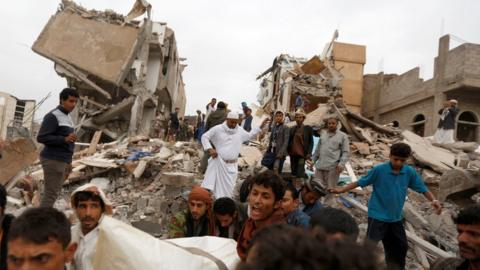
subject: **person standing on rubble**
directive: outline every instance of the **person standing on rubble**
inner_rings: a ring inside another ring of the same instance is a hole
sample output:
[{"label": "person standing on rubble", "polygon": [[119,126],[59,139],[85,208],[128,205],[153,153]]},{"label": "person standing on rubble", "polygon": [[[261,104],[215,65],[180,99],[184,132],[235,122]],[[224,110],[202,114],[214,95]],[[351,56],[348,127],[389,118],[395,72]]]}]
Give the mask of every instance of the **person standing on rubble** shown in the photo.
[{"label": "person standing on rubble", "polygon": [[402,220],[403,219],[402,212],[406,197],[409,188],[421,193],[430,201],[437,214],[441,214],[442,205],[427,188],[418,173],[411,167],[404,164],[411,154],[411,150],[410,146],[404,143],[397,143],[392,145],[390,153],[390,161],[376,166],[358,181],[347,185],[343,187],[330,188],[328,191],[336,194],[343,193],[358,187],[373,186],[373,191],[368,203],[368,219],[367,238],[375,242],[382,241],[385,252],[385,259],[389,269],[405,269],[405,262],[408,248],[408,244],[405,229]]},{"label": "person standing on rubble", "polygon": [[250,132],[252,128],[252,121],[253,119],[252,112],[251,108],[246,107],[246,108],[243,109],[244,115],[241,125],[241,126],[245,131]]},{"label": "person standing on rubble", "polygon": [[174,113],[173,111],[170,115],[169,135],[168,140],[171,141],[175,141],[179,131],[180,125],[179,116],[178,118],[179,109],[180,108],[176,107]]},{"label": "person standing on rubble", "polygon": [[[340,173],[344,170],[346,162],[348,161],[349,149],[349,143],[348,136],[338,129],[338,119],[335,117],[331,117],[326,120],[327,130],[321,133],[316,149],[313,156],[313,162],[315,165],[315,180],[320,182],[321,185],[326,188],[332,188],[336,186],[338,182]],[[328,194],[325,198],[325,202],[329,204],[334,199],[334,195]]]},{"label": "person standing on rubble", "polygon": [[190,237],[203,236],[215,236],[215,219],[212,210],[213,199],[209,191],[198,186],[193,186],[188,198],[188,208],[186,211],[180,212],[174,215],[169,225],[169,237],[172,238]]},{"label": "person standing on rubble", "polygon": [[77,248],[72,265],[72,270],[93,270],[93,265],[99,233],[99,226],[101,223],[104,215],[112,215],[112,204],[106,197],[104,192],[96,185],[89,183],[78,188],[72,193],[71,200],[71,204],[74,209],[79,222],[72,227],[72,243],[76,244]]},{"label": "person standing on rubble", "polygon": [[208,118],[212,112],[216,111],[216,110],[215,106],[217,101],[216,98],[212,98],[210,102],[206,106],[206,113],[205,120],[206,122]]},{"label": "person standing on rubble", "polygon": [[202,185],[203,187],[212,191],[216,198],[225,197],[232,197],[235,184],[237,179],[238,167],[238,159],[240,152],[241,145],[246,141],[256,136],[265,126],[268,122],[268,118],[264,120],[260,127],[255,127],[249,132],[238,126],[239,118],[239,113],[230,112],[227,117],[226,121],[221,125],[217,125],[205,133],[202,137],[202,144],[205,150],[208,151],[211,157],[208,161],[208,165]]},{"label": "person standing on rubble", "polygon": [[434,142],[441,144],[447,144],[455,142],[454,137],[455,123],[456,115],[458,114],[459,110],[457,106],[458,102],[454,99],[444,102],[444,108],[440,109],[438,113],[440,114],[440,119],[438,124],[437,129],[434,135]]},{"label": "person standing on rubble", "polygon": [[45,115],[37,137],[37,141],[45,146],[40,155],[40,160],[44,174],[44,193],[41,200],[40,206],[45,207],[52,207],[54,204],[61,190],[63,182],[68,176],[71,170],[71,164],[74,151],[75,142],[78,139],[74,129],[74,125],[69,113],[73,111],[78,101],[79,95],[76,89],[70,88],[64,88],[60,94],[60,105]]},{"label": "person standing on rubble", "polygon": [[262,165],[266,166],[268,169],[273,170],[280,174],[282,173],[283,167],[284,162],[287,154],[287,150],[289,139],[289,135],[288,128],[283,124],[284,119],[282,111],[277,111],[274,116],[274,125],[271,131],[270,136],[268,147],[266,151],[262,160]]},{"label": "person standing on rubble", "polygon": [[458,233],[457,237],[459,248],[459,253],[461,258],[452,257],[439,259],[432,265],[431,270],[476,270],[480,269],[480,204],[475,204],[462,209],[453,220],[456,225]]},{"label": "person standing on rubble", "polygon": [[306,160],[310,160],[313,147],[313,130],[310,126],[306,126],[303,124],[306,117],[306,115],[303,109],[298,109],[295,113],[296,126],[290,128],[288,131],[289,134],[288,151],[290,157],[291,171],[293,176],[297,178],[297,180],[304,179],[306,178],[305,169],[305,164]]},{"label": "person standing on rubble", "polygon": [[[205,132],[206,132],[215,126],[222,124],[225,120],[227,116],[227,112],[226,105],[224,102],[220,101],[217,106],[217,109],[211,113],[207,120],[206,118]],[[208,151],[204,151],[204,154],[201,161],[200,166],[200,171],[205,174],[208,164],[208,160],[210,157]],[[201,142],[201,137],[200,140]]]}]

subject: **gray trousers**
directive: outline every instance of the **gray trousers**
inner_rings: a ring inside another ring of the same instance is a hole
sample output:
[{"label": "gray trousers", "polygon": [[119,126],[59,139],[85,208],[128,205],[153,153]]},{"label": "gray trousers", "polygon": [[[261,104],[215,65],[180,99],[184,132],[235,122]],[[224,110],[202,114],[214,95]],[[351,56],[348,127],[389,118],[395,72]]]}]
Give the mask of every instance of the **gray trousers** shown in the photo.
[{"label": "gray trousers", "polygon": [[[314,180],[320,182],[322,186],[328,189],[329,188],[333,188],[337,185],[339,178],[339,174],[336,169],[337,168],[334,168],[330,170],[316,170]],[[328,204],[330,205],[334,203],[334,194],[327,194],[324,199],[324,203]]]},{"label": "gray trousers", "polygon": [[53,206],[61,191],[63,182],[70,172],[71,165],[67,163],[60,161],[42,158],[41,157],[41,162],[44,174],[44,193],[41,200],[40,206],[43,207],[53,207]]}]

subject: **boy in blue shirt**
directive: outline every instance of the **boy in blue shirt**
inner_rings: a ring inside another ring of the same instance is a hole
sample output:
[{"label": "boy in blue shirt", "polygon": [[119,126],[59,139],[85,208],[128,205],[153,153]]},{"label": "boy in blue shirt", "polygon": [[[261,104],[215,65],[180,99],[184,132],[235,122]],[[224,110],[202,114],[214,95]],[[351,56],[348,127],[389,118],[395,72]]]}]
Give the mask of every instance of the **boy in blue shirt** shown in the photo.
[{"label": "boy in blue shirt", "polygon": [[408,188],[412,189],[422,194],[430,201],[438,214],[441,214],[442,206],[440,203],[427,188],[418,174],[413,168],[405,164],[411,153],[411,147],[404,143],[397,143],[391,146],[390,157],[390,161],[376,166],[357,182],[352,183],[343,187],[338,187],[327,190],[337,194],[346,192],[359,186],[364,187],[369,185],[373,185],[373,192],[368,203],[368,222],[367,237],[371,240],[377,242],[382,241],[385,252],[385,258],[389,269],[393,268],[405,269],[405,262],[408,246],[406,234],[402,221],[402,211],[407,193]]}]

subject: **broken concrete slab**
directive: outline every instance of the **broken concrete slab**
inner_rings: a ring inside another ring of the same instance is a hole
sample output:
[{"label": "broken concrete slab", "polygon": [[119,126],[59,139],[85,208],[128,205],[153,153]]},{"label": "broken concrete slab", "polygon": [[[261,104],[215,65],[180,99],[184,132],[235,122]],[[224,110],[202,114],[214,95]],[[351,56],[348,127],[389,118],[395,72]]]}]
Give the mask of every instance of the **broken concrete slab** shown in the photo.
[{"label": "broken concrete slab", "polygon": [[405,130],[401,134],[404,139],[404,142],[408,144],[412,148],[413,156],[418,162],[430,167],[434,170],[438,172],[443,173],[456,167],[455,164],[455,154],[445,149],[432,145],[430,141],[422,137],[421,137],[410,131]]},{"label": "broken concrete slab", "polygon": [[360,154],[365,155],[370,155],[370,148],[368,144],[367,143],[357,142],[352,142],[352,145],[358,150]]},{"label": "broken concrete slab", "polygon": [[157,178],[161,183],[167,185],[171,186],[182,187],[191,186],[193,183],[195,178],[195,174],[191,173],[181,172],[163,172]]},{"label": "broken concrete slab", "polygon": [[441,177],[439,184],[438,199],[443,201],[444,200],[451,196],[464,194],[468,197],[476,193],[478,188],[480,184],[480,178],[476,177],[469,172],[465,170],[461,169],[453,169],[445,172]]},{"label": "broken concrete slab", "polygon": [[26,168],[32,164],[38,157],[38,152],[34,142],[30,139],[24,138],[18,138],[8,141],[0,142],[0,184],[5,185],[22,170]]},{"label": "broken concrete slab", "polygon": [[263,155],[262,153],[257,147],[242,145],[240,150],[240,154],[242,158],[246,163],[249,166],[254,166],[262,159]]}]

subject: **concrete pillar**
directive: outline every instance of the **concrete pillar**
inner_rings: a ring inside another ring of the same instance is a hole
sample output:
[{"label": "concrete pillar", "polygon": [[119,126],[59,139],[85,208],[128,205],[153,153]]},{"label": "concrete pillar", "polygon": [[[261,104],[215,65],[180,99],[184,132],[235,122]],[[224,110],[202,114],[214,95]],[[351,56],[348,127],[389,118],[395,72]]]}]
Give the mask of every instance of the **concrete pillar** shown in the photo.
[{"label": "concrete pillar", "polygon": [[443,103],[446,99],[445,90],[445,82],[444,84],[446,66],[447,62],[447,57],[449,50],[449,43],[450,39],[449,35],[445,35],[440,38],[439,42],[439,46],[437,60],[435,64],[434,73],[435,85],[434,102],[432,116],[433,114],[433,123],[427,126],[427,132],[426,136],[431,135],[435,132],[438,123],[440,118],[438,111],[443,108]]},{"label": "concrete pillar", "polygon": [[375,109],[374,113],[374,117],[373,121],[377,123],[380,123],[380,118],[379,109],[381,93],[382,93],[384,85],[384,72],[380,72],[378,75],[378,79],[374,89],[374,107]]}]

